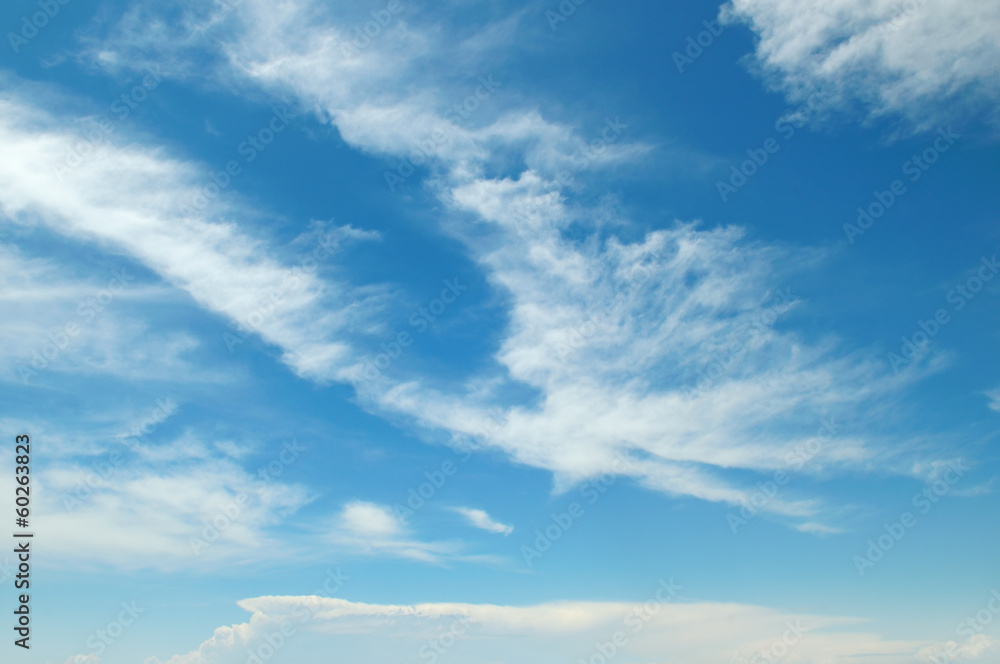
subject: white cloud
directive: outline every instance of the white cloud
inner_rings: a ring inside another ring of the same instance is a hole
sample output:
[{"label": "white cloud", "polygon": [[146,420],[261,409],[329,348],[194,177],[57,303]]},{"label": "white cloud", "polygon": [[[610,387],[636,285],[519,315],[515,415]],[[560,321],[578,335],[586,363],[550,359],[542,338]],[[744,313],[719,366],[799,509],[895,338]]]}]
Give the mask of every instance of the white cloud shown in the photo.
[{"label": "white cloud", "polygon": [[932,664],[943,661],[952,662],[982,661],[987,655],[995,656],[1000,653],[1000,643],[991,637],[984,634],[977,634],[964,643],[960,644],[952,640],[924,647],[919,651],[918,660],[921,664]]},{"label": "white cloud", "polygon": [[403,532],[403,524],[393,513],[390,508],[360,501],[356,501],[347,504],[343,509],[341,517],[343,527],[348,531],[358,535],[366,536],[393,537]]},{"label": "white cloud", "polygon": [[149,329],[142,314],[149,309],[173,300],[172,289],[156,284],[144,283],[123,259],[114,260],[110,269],[68,268],[51,259],[32,256],[11,243],[0,248],[0,282],[4,285],[0,298],[9,317],[0,330],[0,379],[24,385],[46,385],[52,371],[64,381],[67,375],[104,374],[132,380],[165,380],[182,373],[188,381],[212,381],[220,379],[214,372],[189,361],[187,355],[199,345],[188,332],[176,329]]},{"label": "white cloud", "polygon": [[[303,486],[279,482],[273,477],[252,477],[243,468],[208,453],[208,444],[181,446],[166,446],[172,451],[168,458],[157,456],[151,466],[146,448],[138,447],[138,454],[114,449],[89,464],[61,461],[33,470],[33,525],[51,534],[41,558],[72,567],[112,566],[129,569],[158,569],[203,568],[238,562],[270,560],[283,555],[294,555],[298,545],[272,534],[288,517],[313,499]],[[12,491],[13,469],[1,461],[0,489]],[[291,462],[286,455],[280,463]]]},{"label": "white cloud", "polygon": [[75,655],[66,660],[65,664],[98,664],[100,660],[96,654],[91,653],[86,655]]},{"label": "white cloud", "polygon": [[[420,63],[446,61],[449,46],[400,21],[362,51],[346,53],[341,47],[344,30],[314,3],[303,0],[279,4],[248,1],[235,14],[221,49],[230,68],[218,74],[321,111],[357,149],[404,159],[438,128],[446,127],[448,140],[427,148],[435,173],[428,183],[449,214],[442,227],[462,240],[496,289],[507,296],[509,323],[495,356],[497,371],[469,379],[470,389],[434,389],[428,379],[394,383],[391,378],[357,385],[363,402],[376,411],[408,415],[425,427],[447,430],[456,440],[476,437],[520,463],[553,471],[559,490],[609,470],[620,454],[629,460],[622,472],[657,490],[736,505],[750,493],[729,476],[734,468],[765,472],[794,467],[797,451],[815,441],[823,418],[853,418],[855,435],[837,434],[837,445],[822,445],[805,472],[839,468],[907,467],[892,458],[907,452],[865,435],[863,422],[883,423],[896,390],[914,376],[888,376],[874,358],[836,353],[833,338],[808,343],[774,322],[799,304],[795,294],[781,295],[800,267],[815,264],[816,257],[747,241],[741,228],[704,228],[694,223],[678,223],[634,240],[632,224],[610,211],[577,206],[555,171],[572,165],[581,140],[573,128],[547,120],[536,110],[508,106],[459,127],[446,118],[448,101],[458,88],[445,72]],[[363,370],[346,348],[297,362],[301,347],[309,348],[317,333],[305,326],[283,335],[263,333],[285,349],[285,359],[303,376],[355,380]],[[764,509],[804,521],[806,531],[832,530],[817,519],[821,504],[789,494],[770,499]],[[619,142],[598,161],[642,155],[644,148]],[[528,403],[499,397],[505,387],[531,390],[537,397]],[[487,426],[497,407],[506,413],[504,427]]]},{"label": "white cloud", "polygon": [[165,660],[169,664],[237,664],[284,625],[293,632],[283,647],[293,649],[299,662],[336,648],[341,658],[360,664],[422,658],[441,652],[450,659],[475,664],[504,661],[540,664],[558,657],[569,661],[588,660],[619,633],[616,658],[625,661],[706,664],[714,662],[746,662],[763,652],[777,660],[771,649],[780,642],[779,652],[799,664],[908,664],[925,643],[890,641],[852,629],[859,621],[847,618],[796,614],[750,605],[671,601],[667,583],[650,591],[649,602],[555,602],[523,607],[485,604],[433,603],[406,605],[367,604],[326,597],[262,597],[240,601],[239,606],[252,614],[249,622],[221,628],[197,650]]},{"label": "white cloud", "polygon": [[842,529],[831,527],[821,523],[808,522],[797,525],[797,530],[804,532],[824,535],[831,534],[836,534],[844,532]]},{"label": "white cloud", "polygon": [[996,38],[1000,28],[1000,5],[992,0],[846,0],[834,3],[823,0],[733,0],[723,8],[723,17],[744,22],[757,34],[756,59],[768,79],[795,103],[803,103],[817,90],[828,96],[828,105],[847,109],[858,101],[874,115],[898,114],[908,118],[919,130],[985,109],[993,114],[1000,94],[1000,46]]},{"label": "white cloud", "polygon": [[990,409],[995,411],[1000,412],[1000,389],[996,389],[986,393],[986,395],[990,401],[988,405]]},{"label": "white cloud", "polygon": [[[327,380],[351,362],[349,346],[344,339],[356,325],[367,321],[385,295],[376,289],[355,289],[320,279],[303,257],[300,267],[279,260],[237,220],[253,214],[230,197],[207,206],[199,213],[197,195],[209,182],[199,180],[196,165],[167,156],[162,149],[110,141],[100,142],[80,165],[58,174],[54,171],[80,137],[66,125],[99,131],[96,121],[54,117],[26,100],[23,94],[7,92],[0,95],[0,139],[5,145],[5,158],[0,165],[0,212],[24,226],[42,226],[74,240],[96,243],[113,251],[125,252],[160,275],[165,281],[187,292],[199,305],[228,319],[285,350],[283,360],[300,374]],[[368,238],[340,230],[326,236],[317,235],[310,252],[318,261],[327,260],[345,239]]]},{"label": "white cloud", "polygon": [[514,530],[513,526],[500,523],[493,520],[488,513],[483,510],[464,507],[452,508],[457,513],[461,514],[474,526],[492,533],[507,535],[511,534]]},{"label": "white cloud", "polygon": [[462,542],[424,541],[417,539],[402,518],[391,507],[363,501],[353,501],[345,504],[338,516],[329,537],[343,552],[349,555],[381,556],[405,559],[430,564],[445,564],[452,561],[496,562],[496,557],[464,554]]}]

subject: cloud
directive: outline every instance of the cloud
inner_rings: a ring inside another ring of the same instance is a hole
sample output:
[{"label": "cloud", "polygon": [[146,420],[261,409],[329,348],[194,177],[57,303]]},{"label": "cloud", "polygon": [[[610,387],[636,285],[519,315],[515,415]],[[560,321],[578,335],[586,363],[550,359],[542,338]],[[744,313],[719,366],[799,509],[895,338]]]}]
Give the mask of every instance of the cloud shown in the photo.
[{"label": "cloud", "polygon": [[347,555],[378,556],[404,559],[429,564],[442,565],[452,562],[498,562],[497,557],[465,554],[463,543],[455,541],[422,541],[416,538],[411,529],[391,507],[363,501],[352,501],[344,505],[328,537]]},{"label": "cloud", "polygon": [[65,664],[98,664],[100,660],[96,654],[91,653],[86,655],[75,655],[66,660]]},{"label": "cloud", "polygon": [[[757,606],[706,602],[679,602],[667,592],[674,584],[666,581],[651,589],[646,602],[554,602],[529,606],[456,603],[430,603],[406,605],[368,604],[327,597],[260,597],[239,602],[240,607],[252,614],[249,622],[221,628],[196,651],[166,660],[167,664],[236,664],[269,640],[273,644],[284,626],[281,648],[292,649],[299,661],[306,661],[335,647],[342,658],[360,664],[421,658],[433,661],[437,655],[472,664],[502,661],[517,661],[538,664],[557,658],[587,661],[602,648],[612,647],[621,661],[656,662],[672,661],[699,664],[723,661],[743,662],[765,653],[772,658],[786,654],[800,664],[902,664],[912,662],[916,651],[927,643],[888,641],[852,628],[860,621],[849,618],[795,614]],[[745,659],[732,659],[734,650],[745,655]]]},{"label": "cloud", "polygon": [[977,634],[962,645],[952,640],[924,647],[919,651],[917,661],[923,664],[931,664],[942,661],[953,662],[982,661],[987,655],[995,655],[1000,654],[1000,643],[991,637],[984,634]]},{"label": "cloud", "polygon": [[821,523],[807,522],[799,524],[796,529],[802,532],[819,534],[823,535],[832,534],[838,534],[844,532],[842,529],[833,527]]},{"label": "cloud", "polygon": [[457,507],[452,509],[463,516],[474,526],[492,533],[507,535],[511,534],[514,530],[513,526],[506,525],[495,521],[490,517],[488,513],[482,510],[464,507]]},{"label": "cloud", "polygon": [[140,278],[126,260],[116,259],[109,268],[69,267],[47,257],[35,256],[12,243],[0,248],[0,279],[5,285],[0,299],[10,318],[0,330],[0,379],[23,385],[44,385],[52,383],[52,372],[60,381],[96,374],[132,380],[168,380],[181,373],[191,382],[216,381],[222,378],[218,373],[190,361],[190,353],[198,348],[199,343],[192,335],[174,325],[151,330],[144,318],[148,310],[173,303],[173,289]]},{"label": "cloud", "polygon": [[988,405],[990,409],[995,411],[1000,412],[1000,389],[996,389],[986,393],[986,395],[990,401]]},{"label": "cloud", "polygon": [[[359,382],[363,367],[342,344],[305,362],[296,360],[318,332],[305,324],[284,335],[263,334],[284,349],[284,359],[303,376],[354,382],[365,407],[392,417],[404,414],[423,427],[505,452],[515,462],[552,471],[558,491],[608,471],[620,455],[629,460],[623,472],[655,490],[735,505],[751,495],[736,471],[770,472],[797,467],[798,450],[815,442],[821,422],[830,417],[852,418],[856,435],[842,434],[810,459],[807,472],[880,467],[907,473],[908,464],[895,461],[908,452],[864,431],[867,420],[875,431],[891,414],[898,392],[914,375],[889,376],[875,356],[838,352],[835,338],[805,342],[784,322],[801,303],[787,288],[798,271],[816,266],[821,254],[751,242],[740,227],[712,228],[699,222],[677,222],[637,237],[632,222],[613,208],[580,205],[577,193],[601,182],[589,168],[642,158],[646,148],[628,143],[620,119],[608,117],[603,151],[581,164],[579,131],[509,99],[459,124],[448,114],[453,99],[468,95],[459,82],[477,63],[448,57],[451,45],[400,19],[362,49],[344,48],[347,26],[318,3],[301,0],[279,4],[246,1],[225,20],[216,76],[319,111],[353,148],[399,161],[420,153],[432,172],[425,184],[444,206],[442,231],[459,239],[509,306],[493,370],[467,379],[469,386],[438,387],[430,377]],[[806,523],[806,532],[833,528],[820,522],[821,504],[807,498],[781,494],[763,508]],[[506,414],[502,428],[489,425],[498,409]],[[503,396],[515,392],[534,395],[526,401]],[[203,31],[204,49],[217,48]],[[439,129],[446,140],[427,142]],[[303,306],[303,322],[316,310]],[[154,48],[172,48],[163,39]]]},{"label": "cloud", "polygon": [[878,0],[847,0],[833,4],[819,0],[733,0],[721,10],[724,19],[746,23],[758,36],[754,60],[768,81],[797,105],[806,102],[817,90],[827,97],[824,107],[848,110],[858,104],[873,116],[899,115],[908,119],[917,130],[929,129],[937,124],[986,111],[996,122],[995,106],[1000,94],[1000,46],[994,36],[1000,31],[1000,5],[990,0]]},{"label": "cloud", "polygon": [[80,136],[88,131],[102,135],[97,120],[53,116],[27,100],[23,93],[7,91],[0,96],[0,140],[6,145],[5,158],[0,165],[0,213],[24,227],[43,227],[77,242],[92,243],[114,252],[124,252],[188,295],[199,305],[230,320],[240,336],[253,333],[284,350],[283,360],[299,374],[322,380],[339,375],[339,371],[353,362],[346,336],[366,325],[386,295],[375,288],[358,289],[319,278],[316,265],[330,259],[344,241],[371,238],[355,229],[315,233],[308,254],[297,261],[283,261],[247,229],[254,213],[234,198],[219,199],[213,204],[199,204],[209,183],[198,177],[198,165],[165,155],[164,150],[140,144],[104,139],[91,146],[78,165],[67,167],[68,154],[83,142]]},{"label": "cloud", "polygon": [[[259,562],[298,554],[300,543],[292,538],[275,536],[288,517],[313,500],[314,495],[301,485],[278,481],[274,467],[294,463],[301,448],[286,446],[277,453],[273,463],[253,474],[229,459],[214,453],[214,445],[189,435],[156,446],[146,440],[105,444],[99,453],[87,454],[79,444],[79,456],[60,456],[32,469],[32,524],[52,534],[41,558],[68,568],[92,568],[96,566],[154,570],[203,569],[239,562]],[[0,489],[13,492],[13,466],[0,459]],[[39,432],[32,427],[33,438],[39,438]]]},{"label": "cloud", "polygon": [[403,530],[403,524],[393,513],[390,508],[359,501],[346,504],[340,516],[344,530],[363,536],[382,537],[393,537],[400,534]]}]

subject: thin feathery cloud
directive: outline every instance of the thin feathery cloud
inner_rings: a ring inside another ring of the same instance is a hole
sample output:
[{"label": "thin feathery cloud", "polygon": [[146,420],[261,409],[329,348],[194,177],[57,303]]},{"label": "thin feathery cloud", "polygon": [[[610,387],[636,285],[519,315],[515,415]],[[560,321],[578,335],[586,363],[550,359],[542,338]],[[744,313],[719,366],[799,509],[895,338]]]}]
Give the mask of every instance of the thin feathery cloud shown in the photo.
[{"label": "thin feathery cloud", "polygon": [[[815,262],[815,254],[750,242],[740,227],[712,228],[680,222],[637,239],[622,239],[629,222],[573,203],[572,193],[587,181],[585,166],[576,165],[574,187],[559,178],[560,168],[572,168],[581,140],[574,128],[545,119],[537,110],[510,105],[459,126],[446,115],[454,84],[445,87],[421,62],[442,60],[450,45],[439,45],[402,20],[361,51],[341,48],[344,29],[309,0],[275,4],[250,1],[239,7],[223,50],[231,69],[221,75],[321,111],[351,146],[369,153],[405,159],[419,149],[433,172],[427,184],[448,213],[442,229],[461,240],[495,289],[507,297],[509,322],[494,356],[498,370],[468,380],[492,390],[432,387],[429,379],[358,381],[363,365],[344,366],[337,357],[316,361],[304,375],[319,379],[354,378],[362,403],[378,413],[408,416],[423,427],[445,431],[458,442],[475,438],[497,408],[507,413],[506,423],[481,444],[501,450],[516,462],[551,471],[559,491],[606,472],[621,455],[629,461],[622,473],[657,491],[737,505],[751,496],[730,471],[772,472],[794,466],[797,451],[814,440],[820,423],[832,416],[869,419],[874,431],[914,372],[890,376],[876,357],[838,352],[835,338],[807,343],[779,323],[802,302],[786,289],[798,269]],[[854,435],[842,435],[809,461],[815,471],[880,467],[907,473],[906,450],[868,434],[859,422]],[[625,140],[626,125],[610,117],[604,136],[614,136],[594,165],[643,156],[644,149]],[[766,510],[819,527],[821,503],[783,495],[767,503]],[[503,387],[529,388],[538,396],[529,403],[502,399]],[[295,345],[310,343],[304,335],[284,340],[286,361],[297,356]],[[421,147],[439,129],[447,139]],[[515,166],[516,175],[496,175]],[[304,23],[303,16],[328,18]]]},{"label": "thin feathery cloud", "polygon": [[723,20],[746,23],[758,36],[754,59],[767,80],[798,105],[810,100],[824,109],[847,109],[858,103],[873,116],[898,115],[907,118],[917,130],[927,130],[943,122],[961,120],[985,112],[998,122],[994,108],[1000,96],[1000,44],[995,37],[1000,30],[1000,5],[990,0],[910,0],[906,2],[853,0],[833,4],[819,0],[733,0],[722,8]]},{"label": "thin feathery cloud", "polygon": [[464,554],[464,544],[456,541],[422,541],[416,538],[412,530],[391,507],[370,502],[354,500],[345,504],[336,518],[328,537],[345,555],[399,558],[434,565],[444,565],[450,562],[497,562],[495,557]]},{"label": "thin feathery cloud", "polygon": [[488,513],[483,510],[464,507],[457,507],[452,509],[466,518],[469,523],[477,528],[493,533],[507,535],[511,534],[514,530],[513,526],[500,523],[493,520]]}]

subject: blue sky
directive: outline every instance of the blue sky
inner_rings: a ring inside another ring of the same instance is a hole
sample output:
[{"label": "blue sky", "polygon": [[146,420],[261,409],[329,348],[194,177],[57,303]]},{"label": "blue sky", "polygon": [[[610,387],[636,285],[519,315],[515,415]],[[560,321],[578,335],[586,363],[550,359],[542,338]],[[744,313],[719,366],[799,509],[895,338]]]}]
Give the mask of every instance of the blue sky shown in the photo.
[{"label": "blue sky", "polygon": [[[557,2],[79,2],[8,2],[0,67],[0,239],[3,436],[33,436],[33,652],[2,644],[12,660],[56,664],[241,664],[245,662],[520,662],[801,664],[993,661],[1000,652],[996,433],[1000,415],[997,194],[1000,7],[990,1],[828,2],[765,0],[664,5]],[[0,488],[13,495],[13,457],[1,458]],[[13,580],[4,565],[0,581],[13,603]]]}]

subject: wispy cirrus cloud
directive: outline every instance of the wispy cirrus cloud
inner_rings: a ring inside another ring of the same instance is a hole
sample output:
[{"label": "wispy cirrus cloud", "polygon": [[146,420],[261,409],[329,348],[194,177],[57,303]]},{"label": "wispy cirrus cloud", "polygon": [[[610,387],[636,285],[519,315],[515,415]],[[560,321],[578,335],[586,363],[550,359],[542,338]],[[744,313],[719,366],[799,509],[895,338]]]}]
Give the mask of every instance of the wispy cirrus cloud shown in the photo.
[{"label": "wispy cirrus cloud", "polygon": [[734,0],[723,7],[722,16],[726,20],[746,23],[758,36],[754,60],[768,80],[796,103],[804,103],[817,89],[825,93],[828,107],[846,110],[858,103],[874,116],[902,115],[919,130],[984,112],[998,121],[995,110],[1000,84],[1000,48],[995,37],[1000,28],[1000,6],[989,0],[910,0],[850,1],[833,4],[816,0]]},{"label": "wispy cirrus cloud", "polygon": [[365,501],[356,500],[344,504],[327,538],[349,555],[378,556],[404,559],[438,565],[459,561],[496,562],[498,558],[465,554],[463,543],[455,541],[423,541],[417,538],[413,531],[391,507]]},{"label": "wispy cirrus cloud", "polygon": [[511,534],[514,530],[513,526],[508,525],[494,521],[486,511],[479,509],[464,507],[457,507],[452,510],[465,517],[468,522],[472,525],[483,530],[493,533],[507,535]]},{"label": "wispy cirrus cloud", "polygon": [[[348,338],[359,327],[369,326],[371,315],[381,307],[388,294],[377,287],[357,288],[316,275],[317,260],[300,264],[277,258],[249,228],[250,208],[220,200],[198,212],[190,206],[201,188],[194,163],[166,155],[162,149],[149,145],[110,141],[95,146],[93,157],[57,176],[54,169],[64,161],[66,150],[80,137],[68,126],[96,126],[94,120],[56,117],[35,105],[21,93],[9,91],[0,96],[0,139],[7,145],[6,158],[0,166],[0,213],[21,226],[44,228],[69,238],[126,254],[187,295],[205,309],[225,317],[285,351],[284,360],[300,374],[318,378],[334,375],[354,362]],[[369,234],[334,229],[328,233],[314,233],[314,250],[327,260],[343,242],[370,239]]]},{"label": "wispy cirrus cloud", "polygon": [[[886,412],[908,375],[888,377],[875,358],[836,351],[835,339],[806,342],[775,319],[798,304],[779,306],[776,293],[796,271],[816,264],[817,253],[753,243],[740,228],[676,222],[638,238],[629,236],[631,224],[615,212],[575,203],[575,196],[590,179],[579,173],[564,177],[582,140],[575,129],[510,101],[460,127],[445,117],[460,71],[430,74],[421,61],[446,62],[447,43],[428,39],[419,28],[401,20],[360,51],[341,48],[345,27],[317,4],[303,0],[277,5],[246,1],[221,28],[223,65],[217,75],[320,110],[352,147],[382,156],[404,157],[439,128],[449,139],[426,149],[433,176],[426,182],[449,214],[441,229],[461,240],[497,291],[507,296],[509,322],[494,357],[497,370],[468,380],[492,389],[435,388],[420,378],[365,384],[361,400],[376,412],[407,415],[422,426],[470,439],[493,408],[510,413],[506,423],[487,443],[517,462],[551,471],[560,490],[606,471],[620,453],[632,459],[627,474],[658,491],[735,504],[749,496],[731,471],[771,471],[789,466],[793,450],[809,441],[822,418],[834,413],[873,419]],[[845,435],[813,460],[813,470],[881,466],[907,473],[908,464],[892,461],[907,451],[884,444],[861,425],[854,436]],[[783,496],[768,502],[767,511],[807,520],[805,529],[817,531],[820,504]],[[309,377],[337,380],[361,373],[334,358],[310,364]],[[645,154],[645,148],[623,139],[605,147],[595,166]],[[309,334],[279,340],[291,365]],[[528,387],[537,397],[514,403],[500,396],[504,387]],[[113,39],[102,48],[116,50]]]}]

